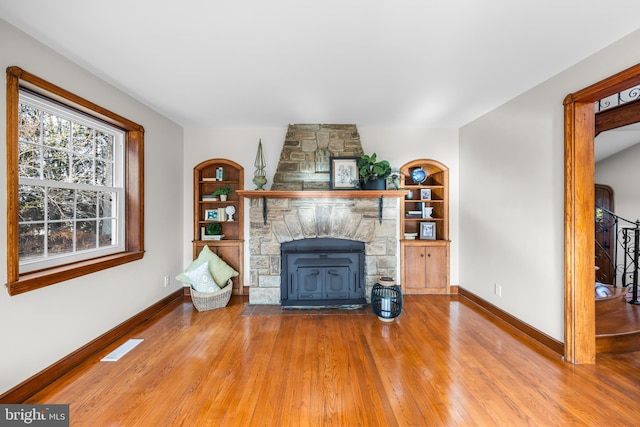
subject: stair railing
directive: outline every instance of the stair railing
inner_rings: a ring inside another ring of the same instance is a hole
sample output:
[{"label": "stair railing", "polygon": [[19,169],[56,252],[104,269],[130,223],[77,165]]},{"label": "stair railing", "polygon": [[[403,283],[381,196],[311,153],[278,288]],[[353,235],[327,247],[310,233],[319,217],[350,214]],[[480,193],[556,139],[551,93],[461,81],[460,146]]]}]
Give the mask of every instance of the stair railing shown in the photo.
[{"label": "stair railing", "polygon": [[[631,287],[632,291],[632,297],[629,303],[639,305],[638,294],[640,246],[640,220],[633,221],[626,219],[603,207],[596,206],[596,226],[604,228],[612,226],[605,221],[605,213],[613,219],[614,234],[616,237],[616,243],[614,249],[613,260],[607,255],[611,262],[613,267],[614,275],[612,278],[612,285],[616,288],[617,276],[617,272],[621,270],[622,287]],[[633,226],[620,228],[620,221]],[[618,255],[622,256],[622,262],[618,265]],[[622,248],[622,254],[619,254],[618,247]],[[596,241],[596,245],[603,249],[603,247]],[[630,279],[631,283],[626,282]]]}]

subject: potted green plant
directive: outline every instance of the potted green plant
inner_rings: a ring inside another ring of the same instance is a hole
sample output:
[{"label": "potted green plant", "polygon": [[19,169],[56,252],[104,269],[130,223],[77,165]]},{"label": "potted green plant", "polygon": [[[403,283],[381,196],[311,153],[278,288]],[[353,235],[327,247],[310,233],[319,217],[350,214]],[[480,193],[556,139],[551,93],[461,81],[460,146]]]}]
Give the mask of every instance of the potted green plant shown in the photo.
[{"label": "potted green plant", "polygon": [[385,160],[379,160],[378,162],[376,152],[371,155],[363,155],[357,162],[362,188],[362,189],[377,190],[385,190],[385,180],[391,173],[391,168],[389,162]]},{"label": "potted green plant", "polygon": [[221,201],[226,201],[229,194],[230,194],[234,191],[233,190],[229,184],[227,184],[224,186],[216,189],[212,194],[212,196],[219,196]]},{"label": "potted green plant", "polygon": [[204,240],[219,240],[223,238],[222,231],[222,225],[218,222],[209,222],[205,227],[205,235]]}]

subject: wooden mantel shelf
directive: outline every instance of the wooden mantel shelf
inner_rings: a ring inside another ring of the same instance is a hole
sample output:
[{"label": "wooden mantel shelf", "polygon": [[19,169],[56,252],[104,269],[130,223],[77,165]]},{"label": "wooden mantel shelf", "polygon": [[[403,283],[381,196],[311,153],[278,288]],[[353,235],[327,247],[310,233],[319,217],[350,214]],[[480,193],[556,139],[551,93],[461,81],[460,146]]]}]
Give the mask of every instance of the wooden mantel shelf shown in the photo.
[{"label": "wooden mantel shelf", "polygon": [[263,223],[267,224],[268,199],[312,199],[335,198],[341,198],[354,199],[359,198],[378,199],[378,215],[380,223],[382,223],[382,219],[383,201],[385,197],[392,198],[404,198],[407,194],[407,190],[337,190],[315,191],[306,191],[250,190],[238,190],[237,193],[240,197],[251,198],[263,198]]},{"label": "wooden mantel shelf", "polygon": [[238,190],[237,194],[242,197],[249,198],[307,198],[311,199],[322,198],[371,198],[376,199],[381,197],[400,198],[404,198],[407,194],[407,190],[336,190],[314,191],[296,191],[274,190]]}]

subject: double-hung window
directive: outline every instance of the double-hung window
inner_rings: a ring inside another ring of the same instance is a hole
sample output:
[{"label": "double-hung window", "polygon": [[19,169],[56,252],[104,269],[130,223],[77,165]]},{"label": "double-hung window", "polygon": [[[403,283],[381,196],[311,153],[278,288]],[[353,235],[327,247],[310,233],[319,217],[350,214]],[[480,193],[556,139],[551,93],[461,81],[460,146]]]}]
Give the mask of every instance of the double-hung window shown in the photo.
[{"label": "double-hung window", "polygon": [[123,148],[124,134],[121,130],[22,89],[19,104],[18,178],[19,240],[19,256],[20,272],[27,272],[119,252],[124,249],[124,227]]},{"label": "double-hung window", "polygon": [[141,258],[143,253],[143,130],[140,126],[15,67],[10,67],[7,72],[7,283],[10,294],[20,293]]}]

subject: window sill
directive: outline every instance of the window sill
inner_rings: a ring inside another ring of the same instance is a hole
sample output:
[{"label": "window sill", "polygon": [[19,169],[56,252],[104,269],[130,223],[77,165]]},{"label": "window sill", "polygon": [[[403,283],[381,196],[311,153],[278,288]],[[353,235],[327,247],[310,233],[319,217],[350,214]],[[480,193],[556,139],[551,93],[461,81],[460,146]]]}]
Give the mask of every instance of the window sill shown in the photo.
[{"label": "window sill", "polygon": [[116,254],[65,265],[20,275],[17,281],[11,282],[6,284],[9,295],[13,296],[30,291],[99,271],[116,266],[142,259],[144,255],[144,251],[137,251],[133,252],[124,252]]}]

